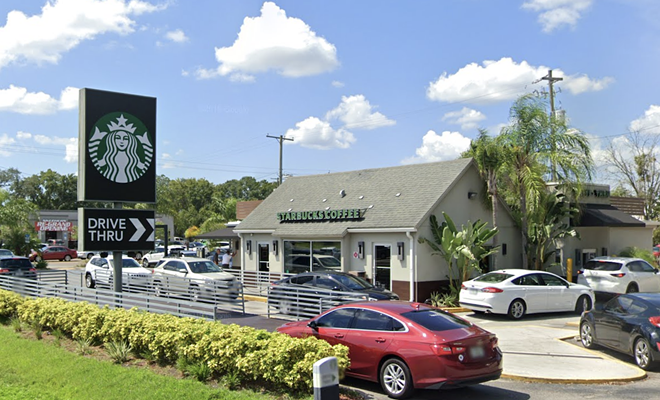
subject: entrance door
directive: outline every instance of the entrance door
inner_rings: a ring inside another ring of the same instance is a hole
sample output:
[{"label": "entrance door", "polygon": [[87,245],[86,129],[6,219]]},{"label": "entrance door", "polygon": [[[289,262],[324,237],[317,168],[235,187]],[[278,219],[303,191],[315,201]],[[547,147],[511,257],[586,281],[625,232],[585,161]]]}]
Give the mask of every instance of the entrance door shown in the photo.
[{"label": "entrance door", "polygon": [[269,243],[258,243],[258,268],[260,272],[269,272]]},{"label": "entrance door", "polygon": [[387,290],[391,290],[391,245],[375,245],[374,253],[375,255],[374,277],[373,282],[374,285],[379,285]]}]

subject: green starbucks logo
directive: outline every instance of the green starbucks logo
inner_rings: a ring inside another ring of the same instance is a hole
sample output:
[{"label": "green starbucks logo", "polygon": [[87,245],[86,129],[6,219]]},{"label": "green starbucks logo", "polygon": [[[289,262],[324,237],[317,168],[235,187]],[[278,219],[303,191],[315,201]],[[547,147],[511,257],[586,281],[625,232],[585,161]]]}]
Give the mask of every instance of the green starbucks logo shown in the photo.
[{"label": "green starbucks logo", "polygon": [[149,133],[143,123],[133,115],[123,112],[116,112],[107,114],[98,120],[92,129],[92,134],[88,146],[91,158],[97,170],[106,178],[117,183],[129,183],[141,178],[149,167],[153,159],[153,147]]}]

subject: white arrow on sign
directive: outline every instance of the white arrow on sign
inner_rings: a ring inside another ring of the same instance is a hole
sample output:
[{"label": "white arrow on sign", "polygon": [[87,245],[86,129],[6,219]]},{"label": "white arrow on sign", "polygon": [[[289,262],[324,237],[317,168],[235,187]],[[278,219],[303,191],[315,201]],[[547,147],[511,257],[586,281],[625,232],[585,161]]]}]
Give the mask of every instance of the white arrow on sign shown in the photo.
[{"label": "white arrow on sign", "polygon": [[[139,240],[146,230],[144,226],[138,218],[130,218],[130,220],[136,229],[136,231],[129,241],[134,242]],[[154,227],[155,222],[153,218],[148,218],[147,221],[151,227],[151,233],[147,240],[148,241],[154,241],[155,230]]]}]

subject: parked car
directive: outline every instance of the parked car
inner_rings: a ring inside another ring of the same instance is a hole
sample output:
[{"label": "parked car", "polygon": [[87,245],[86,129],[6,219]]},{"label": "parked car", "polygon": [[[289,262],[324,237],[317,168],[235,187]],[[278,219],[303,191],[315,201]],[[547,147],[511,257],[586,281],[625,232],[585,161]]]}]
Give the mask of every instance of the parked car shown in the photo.
[{"label": "parked car", "polygon": [[90,259],[95,255],[98,253],[93,251],[78,250],[77,253],[77,257],[80,259]]},{"label": "parked car", "polygon": [[74,258],[78,257],[77,251],[68,248],[63,246],[49,246],[45,248],[40,252],[34,251],[30,255],[29,259],[32,261],[38,262],[42,260],[52,260],[69,261]]},{"label": "parked car", "polygon": [[623,293],[646,292],[660,292],[660,271],[642,259],[625,257],[598,257],[590,260],[586,263],[582,269],[578,271],[578,282],[590,286],[595,292]]},{"label": "parked car", "polygon": [[217,295],[233,299],[237,299],[240,289],[240,284],[232,274],[224,272],[222,268],[207,259],[194,257],[168,257],[162,259],[153,271],[153,280],[154,290],[157,296],[173,293],[183,294],[194,302],[204,298],[215,298]]},{"label": "parked car", "polygon": [[[164,247],[157,247],[152,251],[145,254],[141,257],[142,266],[146,268],[157,266],[156,265],[162,258],[166,256]],[[171,254],[179,252],[185,249],[185,247],[180,245],[168,245],[168,253]]]},{"label": "parked car", "polygon": [[[105,257],[97,255],[90,258],[85,267],[85,285],[89,288],[93,288],[98,284],[104,284],[108,285],[112,284],[112,279],[114,271],[114,258],[112,255]],[[126,255],[122,255],[122,285],[126,285],[137,286],[143,289],[151,286],[151,280],[152,274],[151,270],[144,268],[134,259]]]},{"label": "parked car", "polygon": [[375,286],[366,280],[358,276],[343,272],[325,271],[319,271],[317,272],[307,272],[288,277],[272,283],[271,291],[278,286],[295,286],[345,292],[357,292],[365,295],[364,300],[374,301],[381,300],[399,300],[399,295],[383,288]]},{"label": "parked car", "polygon": [[27,257],[16,256],[12,254],[11,256],[0,256],[0,276],[10,276],[22,278],[33,279],[37,278],[36,270],[33,265]]},{"label": "parked car", "polygon": [[320,254],[311,256],[307,254],[299,255],[301,254],[293,254],[286,256],[284,264],[285,273],[300,273],[312,271],[329,270],[333,270],[337,271],[341,269],[341,264],[340,260],[331,255],[324,255]]},{"label": "parked car", "polygon": [[463,282],[459,297],[460,306],[476,311],[497,314],[506,314],[513,319],[520,319],[526,314],[552,312],[559,312],[574,311],[579,314],[592,308],[595,299],[593,290],[587,286],[569,282],[554,274],[542,271],[519,269],[509,269],[490,272],[468,281]]},{"label": "parked car", "polygon": [[592,349],[599,345],[626,354],[632,355],[637,365],[644,370],[654,369],[660,359],[660,293],[635,293],[633,294],[625,294],[612,298],[600,309],[594,309],[584,313],[580,321],[580,338],[584,347]]},{"label": "parked car", "polygon": [[5,249],[0,249],[0,257],[11,257],[15,256],[13,252],[11,250]]},{"label": "parked car", "polygon": [[653,255],[658,261],[660,258],[660,244],[653,246]]},{"label": "parked car", "polygon": [[341,305],[309,320],[285,323],[277,331],[295,337],[306,337],[313,336],[333,344],[343,344],[349,348],[350,367],[345,375],[380,383],[384,392],[392,398],[401,399],[411,396],[415,389],[437,389],[443,386],[457,386],[475,384],[499,378],[502,372],[502,355],[495,335],[453,314],[424,304],[399,301],[387,302],[363,302]]}]

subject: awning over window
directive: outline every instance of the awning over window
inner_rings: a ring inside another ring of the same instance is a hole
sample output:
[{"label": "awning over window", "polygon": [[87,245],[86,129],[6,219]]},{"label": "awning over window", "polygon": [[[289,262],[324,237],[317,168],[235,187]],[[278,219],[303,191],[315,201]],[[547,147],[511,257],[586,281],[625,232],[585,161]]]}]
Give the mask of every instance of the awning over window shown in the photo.
[{"label": "awning over window", "polygon": [[573,225],[577,227],[646,227],[645,223],[621,211],[615,207],[610,205],[596,204],[583,204],[581,207],[582,211],[580,216],[575,220]]}]

